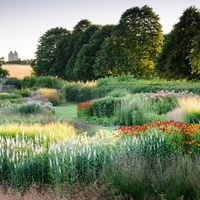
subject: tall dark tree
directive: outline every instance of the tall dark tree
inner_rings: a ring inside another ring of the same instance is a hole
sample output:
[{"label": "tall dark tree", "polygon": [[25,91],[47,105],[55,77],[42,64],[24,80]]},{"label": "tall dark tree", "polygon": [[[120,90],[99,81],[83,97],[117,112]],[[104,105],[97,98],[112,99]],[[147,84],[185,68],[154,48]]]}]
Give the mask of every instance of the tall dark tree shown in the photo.
[{"label": "tall dark tree", "polygon": [[57,75],[58,77],[63,79],[67,79],[66,72],[66,64],[69,60],[72,54],[73,48],[72,44],[71,46],[70,44],[72,36],[72,34],[68,34],[59,42],[55,51],[55,62],[54,67],[57,71]]},{"label": "tall dark tree", "polygon": [[99,30],[100,26],[98,25],[91,25],[88,29],[81,34],[77,42],[76,42],[74,51],[70,59],[67,67],[71,69],[74,75],[75,79],[75,81],[80,80],[80,78],[78,72],[75,67],[75,66],[79,52],[84,45],[88,43],[92,35],[98,30]]},{"label": "tall dark tree", "polygon": [[75,25],[70,39],[69,42],[66,43],[66,47],[65,51],[67,55],[67,61],[65,65],[65,71],[66,79],[69,81],[73,81],[75,80],[74,69],[75,61],[77,53],[81,47],[78,47],[78,44],[77,44],[81,36],[92,24],[89,20],[85,19],[83,19],[76,24],[78,25]]},{"label": "tall dark tree", "polygon": [[192,74],[194,74],[199,75],[196,77],[199,77],[200,71],[200,34],[198,35],[192,39],[191,48],[190,53],[188,57],[189,59],[189,63],[191,66],[192,70]]},{"label": "tall dark tree", "polygon": [[40,76],[41,75],[46,75],[57,76],[57,72],[58,72],[55,67],[55,61],[56,57],[55,55],[55,51],[59,42],[67,35],[70,33],[69,31],[64,28],[58,27],[48,30],[43,36],[41,36],[38,43],[36,52],[35,54],[36,58],[32,63],[31,65],[36,75]]},{"label": "tall dark tree", "polygon": [[94,66],[96,56],[101,47],[102,43],[106,40],[105,39],[110,37],[113,30],[114,25],[107,25],[102,27],[93,34],[89,40],[89,42],[82,47],[79,52],[77,56],[77,59],[75,64],[74,71],[79,80],[81,80],[85,82],[97,79],[98,77],[95,76],[94,69],[95,71],[93,64]]},{"label": "tall dark tree", "polygon": [[180,18],[178,23],[174,25],[173,29],[168,35],[164,43],[162,53],[161,53],[156,66],[156,70],[159,76],[163,78],[170,79],[195,80],[200,78],[198,66],[199,59],[198,58],[199,53],[199,49],[200,42],[199,44],[200,26],[200,10],[193,6],[191,6],[183,12],[183,14]]},{"label": "tall dark tree", "polygon": [[163,39],[162,27],[159,21],[159,17],[153,11],[151,7],[145,6],[141,7],[143,8],[135,7],[131,8],[126,11],[121,17],[119,23],[110,39],[106,41],[96,61],[96,68],[99,68],[102,73],[100,74],[109,75],[117,75],[125,73],[125,74],[130,73],[139,78],[151,78],[153,73],[154,66],[158,56],[161,50]]}]

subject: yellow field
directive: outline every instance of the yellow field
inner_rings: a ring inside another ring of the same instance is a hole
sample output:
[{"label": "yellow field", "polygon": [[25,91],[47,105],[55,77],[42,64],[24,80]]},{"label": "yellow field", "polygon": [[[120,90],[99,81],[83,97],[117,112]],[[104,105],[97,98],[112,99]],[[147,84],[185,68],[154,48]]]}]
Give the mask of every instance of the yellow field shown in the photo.
[{"label": "yellow field", "polygon": [[19,79],[23,79],[26,76],[31,76],[32,69],[30,65],[25,65],[15,64],[12,64],[8,65],[2,65],[2,68],[8,70],[9,74],[8,78],[9,77],[14,77]]}]

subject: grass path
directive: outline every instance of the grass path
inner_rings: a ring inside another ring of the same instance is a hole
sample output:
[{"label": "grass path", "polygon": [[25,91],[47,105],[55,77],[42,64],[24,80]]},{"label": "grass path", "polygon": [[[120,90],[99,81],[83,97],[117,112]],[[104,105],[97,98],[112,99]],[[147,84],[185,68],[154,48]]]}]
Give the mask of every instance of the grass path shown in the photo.
[{"label": "grass path", "polygon": [[[77,118],[77,104],[75,103],[69,103],[65,106],[56,106],[55,109],[55,117],[57,117],[57,118],[62,120],[71,121],[76,118]],[[112,127],[98,126],[97,124],[97,128],[110,131],[112,131],[117,127]]]},{"label": "grass path", "polygon": [[65,120],[70,121],[77,117],[77,104],[75,103],[70,103],[65,106],[56,106],[55,109],[55,115],[57,118]]}]

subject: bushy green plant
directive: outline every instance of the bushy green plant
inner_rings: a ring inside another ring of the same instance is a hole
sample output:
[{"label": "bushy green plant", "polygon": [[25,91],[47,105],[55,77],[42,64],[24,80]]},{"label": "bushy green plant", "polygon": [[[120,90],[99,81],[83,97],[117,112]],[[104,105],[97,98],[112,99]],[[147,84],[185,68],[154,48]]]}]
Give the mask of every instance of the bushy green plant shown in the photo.
[{"label": "bushy green plant", "polygon": [[115,89],[107,94],[107,96],[116,97],[123,97],[129,94],[129,93],[126,89],[122,89],[118,88],[120,89]]},{"label": "bushy green plant", "polygon": [[64,83],[63,80],[53,77],[49,76],[42,76],[44,77],[39,77],[37,78],[35,83],[34,86],[34,87],[41,88],[51,88],[60,89],[62,88]]},{"label": "bushy green plant", "polygon": [[15,89],[14,94],[18,94],[22,96],[23,97],[30,97],[31,95],[31,90],[28,88],[24,88],[26,89],[16,90]]},{"label": "bushy green plant", "polygon": [[192,112],[184,112],[183,115],[183,121],[186,123],[200,123],[200,111],[195,111],[197,112],[194,111]]},{"label": "bushy green plant", "polygon": [[13,105],[9,108],[14,111],[12,112],[18,113],[25,114],[23,115],[38,114],[45,113],[47,110],[49,113],[53,113],[55,112],[55,108],[54,110],[52,103],[48,102],[37,101],[33,100],[30,100],[28,101],[18,105]]},{"label": "bushy green plant", "polygon": [[19,94],[9,93],[0,93],[0,100],[2,100],[9,99],[7,100],[12,99],[18,99],[23,97]]},{"label": "bushy green plant", "polygon": [[14,85],[17,89],[21,89],[22,83],[22,81],[20,79],[12,77],[8,78],[8,79],[5,83],[5,85]]},{"label": "bushy green plant", "polygon": [[170,155],[166,158],[158,157],[152,162],[145,158],[138,156],[134,154],[130,156],[126,156],[122,154],[118,156],[115,161],[115,168],[108,175],[111,182],[111,187],[113,186],[130,199],[134,199],[138,200],[143,199],[199,199],[200,195],[198,191],[199,189],[198,179],[199,177],[199,160],[197,157],[193,158],[188,156]]},{"label": "bushy green plant", "polygon": [[29,101],[24,103],[20,105],[19,105],[14,108],[14,112],[18,112],[22,114],[28,115],[29,114],[34,114],[41,113],[42,109],[41,111],[41,107],[39,103],[35,101]]},{"label": "bushy green plant", "polygon": [[110,97],[109,96],[101,99],[96,99],[91,102],[91,107],[90,105],[92,112],[92,114],[97,117],[112,117],[114,115],[115,105],[121,101],[121,99],[120,98]]},{"label": "bushy green plant", "polygon": [[22,83],[20,84],[22,84],[22,88],[33,88],[36,82],[36,79],[38,78],[31,76],[27,76],[22,79]]},{"label": "bushy green plant", "polygon": [[188,94],[186,93],[182,93],[184,94],[178,93],[173,92],[175,91],[165,91],[161,90],[156,93],[150,92],[148,98],[148,99],[151,103],[151,107],[152,111],[158,114],[159,115],[165,114],[170,111],[176,107],[177,107],[178,102],[177,101],[177,96],[180,96]]},{"label": "bushy green plant", "polygon": [[136,95],[131,95],[124,97],[121,101],[115,108],[115,120],[117,124],[132,125],[136,125],[145,123],[147,119],[147,115],[144,113],[148,113],[150,110],[149,103],[146,99],[144,94],[134,94]]},{"label": "bushy green plant", "polygon": [[114,117],[101,117],[93,116],[91,117],[85,117],[84,120],[86,120],[88,122],[98,125],[106,126],[107,127],[115,125]]},{"label": "bushy green plant", "polygon": [[52,106],[59,106],[61,103],[61,101],[58,95],[56,94],[44,94],[45,98],[50,102],[54,105]]}]

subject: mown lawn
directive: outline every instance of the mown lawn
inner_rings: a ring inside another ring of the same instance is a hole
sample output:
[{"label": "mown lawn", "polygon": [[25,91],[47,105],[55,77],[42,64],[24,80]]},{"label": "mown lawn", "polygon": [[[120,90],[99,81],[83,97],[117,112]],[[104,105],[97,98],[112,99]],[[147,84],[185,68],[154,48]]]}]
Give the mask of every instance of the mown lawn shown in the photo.
[{"label": "mown lawn", "polygon": [[60,119],[70,121],[77,117],[77,104],[75,103],[69,103],[65,106],[56,106],[55,109],[55,116]]},{"label": "mown lawn", "polygon": [[[69,103],[65,106],[58,106],[54,107],[55,109],[55,117],[57,117],[57,118],[62,120],[71,121],[76,118],[77,118],[77,104],[75,103]],[[101,129],[105,130],[112,131],[117,127],[113,126],[109,127],[102,126],[98,126],[97,124],[97,128],[103,130]]]}]

